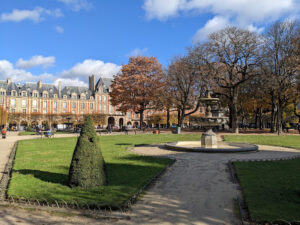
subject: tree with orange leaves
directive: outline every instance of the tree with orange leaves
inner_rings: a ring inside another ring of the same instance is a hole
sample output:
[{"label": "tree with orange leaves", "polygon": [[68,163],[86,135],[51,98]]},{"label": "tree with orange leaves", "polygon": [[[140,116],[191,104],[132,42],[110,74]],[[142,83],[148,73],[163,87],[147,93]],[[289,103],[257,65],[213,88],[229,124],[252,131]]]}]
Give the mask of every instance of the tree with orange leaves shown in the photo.
[{"label": "tree with orange leaves", "polygon": [[148,109],[152,109],[156,107],[155,103],[158,97],[163,90],[165,86],[164,77],[162,66],[155,57],[147,57],[140,56],[136,57],[130,57],[128,65],[123,65],[120,73],[115,76],[111,86],[112,90],[109,94],[111,98],[112,105],[117,106],[119,111],[125,112],[129,111],[133,111],[140,114],[140,122],[141,128],[143,125],[144,111]]}]

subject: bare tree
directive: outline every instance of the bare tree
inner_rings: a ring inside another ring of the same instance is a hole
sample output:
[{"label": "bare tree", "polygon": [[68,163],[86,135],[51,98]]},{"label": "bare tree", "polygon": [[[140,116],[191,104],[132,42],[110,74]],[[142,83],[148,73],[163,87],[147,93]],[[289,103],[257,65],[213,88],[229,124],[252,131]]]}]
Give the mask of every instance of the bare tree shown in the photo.
[{"label": "bare tree", "polygon": [[167,83],[170,89],[173,96],[173,105],[176,109],[178,114],[178,126],[181,127],[183,122],[186,117],[194,113],[199,109],[200,105],[200,98],[204,95],[207,85],[206,80],[204,76],[204,71],[198,64],[194,64],[194,61],[192,57],[186,57],[180,57],[174,58],[168,69]]},{"label": "bare tree", "polygon": [[[262,39],[258,34],[242,29],[234,27],[230,27],[211,34],[207,43],[197,45],[190,49],[190,54],[195,55],[199,55],[198,58],[205,56],[206,65],[209,67],[209,74],[214,82],[214,86],[213,86],[215,93],[225,96],[228,100],[228,105],[230,112],[230,118],[232,130],[236,133],[238,133],[238,114],[237,110],[239,89],[241,85],[259,74],[258,65],[262,62],[261,49],[263,43]],[[206,56],[203,52],[207,52]]]},{"label": "bare tree", "polygon": [[294,91],[292,91],[296,86],[296,81],[299,74],[299,58],[297,55],[297,49],[295,46],[295,41],[297,37],[299,30],[299,26],[297,22],[291,21],[286,21],[282,22],[277,22],[272,25],[267,31],[265,36],[266,42],[266,63],[269,68],[270,72],[270,82],[273,88],[277,111],[277,131],[279,136],[282,130],[282,115],[283,111],[288,105],[294,101],[296,95]]}]

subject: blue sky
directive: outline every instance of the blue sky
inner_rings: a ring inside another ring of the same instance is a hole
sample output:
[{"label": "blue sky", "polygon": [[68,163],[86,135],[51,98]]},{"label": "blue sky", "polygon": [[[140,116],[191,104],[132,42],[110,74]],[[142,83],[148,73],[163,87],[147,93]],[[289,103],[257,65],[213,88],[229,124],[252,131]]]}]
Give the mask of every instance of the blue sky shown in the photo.
[{"label": "blue sky", "polygon": [[62,80],[64,84],[83,85],[88,81],[87,77],[93,73],[98,76],[111,77],[119,71],[121,65],[128,62],[128,57],[138,55],[155,56],[166,68],[173,56],[185,54],[185,48],[198,41],[205,41],[209,33],[228,26],[233,25],[261,33],[272,21],[287,19],[298,19],[300,10],[299,0],[186,0],[113,0],[109,1],[91,0],[1,0],[0,15],[0,27],[1,31],[0,40],[0,80],[10,77],[17,82],[33,81],[42,80],[49,83],[57,83],[58,80]]}]

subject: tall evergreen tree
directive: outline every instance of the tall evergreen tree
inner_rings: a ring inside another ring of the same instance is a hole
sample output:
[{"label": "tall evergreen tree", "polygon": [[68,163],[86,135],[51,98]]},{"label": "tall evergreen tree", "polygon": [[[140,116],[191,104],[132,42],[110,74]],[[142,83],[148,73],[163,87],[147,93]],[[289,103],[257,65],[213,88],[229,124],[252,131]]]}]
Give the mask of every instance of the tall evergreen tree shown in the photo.
[{"label": "tall evergreen tree", "polygon": [[88,115],[83,126],[74,151],[72,160],[69,172],[69,186],[74,187],[91,188],[104,185],[106,182],[106,176],[105,163],[101,151],[100,147],[97,142],[96,132],[94,128],[92,118]]}]

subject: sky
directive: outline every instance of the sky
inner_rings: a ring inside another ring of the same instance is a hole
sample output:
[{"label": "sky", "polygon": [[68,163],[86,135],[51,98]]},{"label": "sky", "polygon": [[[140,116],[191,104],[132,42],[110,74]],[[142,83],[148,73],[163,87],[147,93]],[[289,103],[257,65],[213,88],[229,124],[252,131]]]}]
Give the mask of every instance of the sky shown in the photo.
[{"label": "sky", "polygon": [[300,0],[133,0],[127,1],[119,0],[1,0],[0,7],[0,81],[9,78],[18,83],[41,81],[56,84],[60,81],[65,85],[87,85],[89,76],[94,74],[98,77],[112,77],[120,71],[122,64],[128,63],[129,57],[139,55],[156,57],[165,69],[174,57],[186,54],[186,48],[198,42],[206,41],[209,34],[229,26],[236,26],[256,32],[263,33],[269,25],[275,21],[291,19],[300,20]]}]

